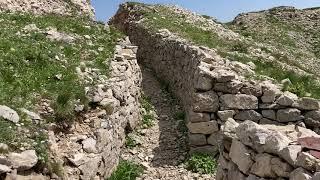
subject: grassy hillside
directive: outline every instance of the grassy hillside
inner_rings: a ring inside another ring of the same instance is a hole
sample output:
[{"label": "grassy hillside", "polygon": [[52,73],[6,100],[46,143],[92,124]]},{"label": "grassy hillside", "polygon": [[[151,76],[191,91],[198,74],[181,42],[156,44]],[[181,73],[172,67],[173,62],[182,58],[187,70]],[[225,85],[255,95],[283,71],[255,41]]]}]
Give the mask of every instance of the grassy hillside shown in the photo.
[{"label": "grassy hillside", "polygon": [[[114,48],[118,38],[122,36],[119,32],[113,29],[106,30],[103,24],[96,23],[85,19],[48,15],[44,16],[35,16],[27,14],[16,14],[0,13],[0,25],[0,105],[5,105],[17,110],[22,119],[18,127],[7,121],[0,119],[0,141],[9,145],[11,150],[16,150],[31,147],[35,147],[42,160],[46,160],[46,140],[45,133],[41,133],[48,122],[71,122],[75,116],[74,108],[76,103],[84,105],[88,104],[85,94],[85,87],[93,85],[98,82],[94,77],[92,81],[85,81],[81,79],[77,73],[76,69],[83,71],[90,68],[95,70],[98,75],[108,75],[108,66],[107,59],[113,57]],[[54,111],[54,114],[48,116],[38,124],[32,121],[24,114],[17,109],[21,108],[25,108],[31,111],[35,111],[36,105],[45,99]],[[59,33],[55,35],[61,38],[48,38],[52,32]]]},{"label": "grassy hillside", "polygon": [[[137,3],[130,3],[127,5],[131,6],[136,13],[141,14],[142,23],[152,31],[156,31],[160,29],[167,29],[194,44],[205,46],[216,49],[220,56],[228,58],[228,59],[245,63],[254,62],[257,67],[255,70],[257,75],[269,76],[279,82],[288,78],[293,83],[285,88],[301,96],[308,96],[320,98],[320,86],[317,79],[318,71],[311,71],[315,66],[312,64],[305,65],[301,62],[313,56],[299,49],[296,42],[288,37],[286,29],[300,29],[295,26],[285,23],[279,22],[273,19],[273,25],[265,32],[265,36],[270,36],[274,41],[269,40],[263,36],[259,29],[249,35],[249,32],[238,30],[234,25],[226,24],[220,24],[206,16],[197,15],[175,7],[171,7],[160,5],[154,5],[154,6]],[[291,68],[287,68],[286,65],[302,70],[307,72],[299,75]],[[281,31],[272,31],[274,25],[277,25]],[[254,51],[260,51],[264,56],[257,55]],[[240,31],[240,36],[231,30]],[[298,62],[290,56],[291,54],[299,60]],[[280,62],[286,66],[277,64]],[[316,49],[314,46],[310,49]],[[273,36],[272,32],[276,33]]]}]

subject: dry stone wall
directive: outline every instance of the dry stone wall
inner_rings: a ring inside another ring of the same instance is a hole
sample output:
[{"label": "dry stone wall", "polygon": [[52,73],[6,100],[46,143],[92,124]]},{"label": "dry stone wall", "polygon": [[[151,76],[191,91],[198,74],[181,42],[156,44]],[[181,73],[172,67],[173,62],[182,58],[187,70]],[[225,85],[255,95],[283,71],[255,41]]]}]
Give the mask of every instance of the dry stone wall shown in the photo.
[{"label": "dry stone wall", "polygon": [[250,120],[260,124],[275,124],[279,125],[294,124],[306,125],[309,128],[319,132],[320,118],[319,101],[311,98],[300,98],[291,92],[281,92],[282,86],[269,81],[248,80],[244,75],[253,74],[254,64],[243,64],[239,62],[235,62],[224,59],[217,55],[214,50],[203,47],[194,46],[165,29],[159,30],[159,32],[155,33],[134,19],[138,16],[125,4],[120,9],[110,23],[121,29],[129,35],[133,43],[139,46],[137,57],[140,62],[155,70],[155,75],[169,83],[172,90],[181,100],[187,113],[190,144],[193,150],[204,151],[217,152],[216,148],[219,143],[219,130],[228,118],[233,118],[238,121]]},{"label": "dry stone wall", "polygon": [[0,12],[3,11],[11,11],[26,12],[30,12],[36,14],[51,14],[68,15],[87,16],[93,19],[95,15],[94,14],[94,10],[91,4],[90,0],[0,0]]},{"label": "dry stone wall", "polygon": [[259,180],[268,179],[311,180],[317,180],[320,178],[319,174],[320,161],[315,150],[311,150],[319,145],[316,139],[319,139],[320,136],[311,130],[299,126],[291,125],[282,126],[274,125],[258,125],[257,123],[248,120],[240,124],[230,117],[222,128],[223,142],[220,147],[219,166],[216,176],[216,180]]},{"label": "dry stone wall", "polygon": [[216,154],[220,151],[220,163],[217,179],[221,180],[256,179],[288,179],[293,180],[318,179],[319,153],[320,148],[308,147],[313,151],[306,151],[303,145],[319,140],[320,112],[319,100],[307,97],[301,98],[290,92],[282,92],[282,84],[277,84],[269,80],[254,80],[246,78],[246,75],[253,75],[255,66],[253,63],[244,64],[222,58],[213,50],[203,47],[195,46],[164,29],[155,32],[144,26],[138,12],[124,4],[110,22],[130,36],[131,41],[139,47],[137,54],[138,61],[154,70],[156,76],[167,82],[175,94],[181,101],[187,113],[187,124],[189,131],[189,142],[191,151],[203,152]]}]

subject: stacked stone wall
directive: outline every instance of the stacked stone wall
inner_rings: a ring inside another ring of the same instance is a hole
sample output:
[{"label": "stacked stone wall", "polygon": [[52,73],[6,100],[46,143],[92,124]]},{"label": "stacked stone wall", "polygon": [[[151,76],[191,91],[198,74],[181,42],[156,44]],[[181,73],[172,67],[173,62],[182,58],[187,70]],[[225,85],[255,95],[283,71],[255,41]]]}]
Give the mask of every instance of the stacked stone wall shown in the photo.
[{"label": "stacked stone wall", "polygon": [[[222,58],[213,50],[203,47],[195,46],[165,29],[156,32],[143,25],[143,21],[134,19],[138,17],[132,9],[125,4],[119,10],[110,23],[114,25],[126,33],[134,44],[138,46],[137,58],[140,63],[153,69],[156,76],[168,83],[173,93],[181,100],[187,115],[187,124],[189,132],[190,151],[204,152],[216,155],[220,150],[220,158],[225,157],[220,163],[218,179],[227,179],[231,180],[268,178],[301,179],[302,176],[310,179],[315,172],[320,169],[314,168],[319,165],[318,159],[301,149],[296,153],[301,157],[298,165],[280,151],[292,152],[291,145],[297,142],[301,137],[318,137],[315,132],[319,133],[320,121],[319,100],[307,97],[300,97],[288,91],[282,91],[282,85],[268,80],[254,80],[246,77],[254,75],[255,64],[251,63],[246,64]],[[236,124],[243,123],[240,127],[246,127],[247,124],[260,127],[258,124],[273,126],[276,128],[257,134],[253,134],[261,130],[253,130],[251,136],[248,128],[242,131],[244,142],[236,132],[236,127],[224,130],[229,119]],[[233,155],[231,149],[235,152],[242,151],[241,146],[250,149],[242,154],[248,158],[243,161],[250,161],[243,170],[237,161],[239,154]],[[259,147],[269,143],[270,149],[264,150]],[[299,127],[308,132],[306,135],[301,134]],[[293,137],[287,136],[290,131],[297,133]],[[277,133],[277,130],[285,129],[282,135]],[[224,145],[229,141],[229,146],[225,152]],[[225,133],[230,134],[229,138],[225,138]],[[279,141],[286,141],[282,144],[277,144]],[[262,172],[265,168],[269,168],[267,172]],[[231,163],[223,165],[226,160]],[[278,139],[278,136],[283,136],[283,139]],[[262,163],[266,161],[270,164]],[[311,168],[305,164],[310,164]],[[274,169],[271,168],[274,163]],[[255,140],[258,142],[250,142]]]}]

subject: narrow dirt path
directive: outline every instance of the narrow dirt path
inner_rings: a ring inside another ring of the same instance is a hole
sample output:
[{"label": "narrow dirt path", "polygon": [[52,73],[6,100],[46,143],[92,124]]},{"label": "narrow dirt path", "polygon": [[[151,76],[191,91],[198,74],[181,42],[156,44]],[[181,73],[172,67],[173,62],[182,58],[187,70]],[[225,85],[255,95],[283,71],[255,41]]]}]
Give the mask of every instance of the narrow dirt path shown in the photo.
[{"label": "narrow dirt path", "polygon": [[186,170],[182,162],[184,162],[187,155],[187,147],[185,133],[183,133],[183,120],[179,120],[177,117],[177,112],[182,112],[182,109],[170,94],[163,89],[158,81],[154,76],[151,71],[147,69],[143,69],[143,90],[145,95],[151,98],[151,102],[155,108],[156,114],[156,119],[154,124],[151,128],[145,129],[138,129],[137,132],[140,145],[132,149],[125,149],[122,155],[122,159],[130,160],[143,165],[146,169],[143,175],[138,179],[149,180],[209,180],[213,180],[215,175],[203,175],[191,172]]}]

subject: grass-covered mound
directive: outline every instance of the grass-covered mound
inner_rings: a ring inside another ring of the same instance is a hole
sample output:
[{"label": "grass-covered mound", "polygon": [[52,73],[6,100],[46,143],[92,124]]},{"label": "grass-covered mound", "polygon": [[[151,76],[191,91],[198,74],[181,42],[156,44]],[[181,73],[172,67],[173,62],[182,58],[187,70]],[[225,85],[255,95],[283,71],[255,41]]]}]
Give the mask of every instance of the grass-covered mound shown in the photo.
[{"label": "grass-covered mound", "polygon": [[[47,159],[46,134],[43,130],[47,123],[52,122],[72,122],[75,118],[74,108],[76,103],[83,105],[87,105],[87,101],[85,93],[85,87],[95,85],[97,81],[83,81],[77,73],[77,69],[83,71],[89,68],[94,69],[97,74],[108,76],[109,68],[108,59],[113,57],[114,48],[118,38],[122,36],[119,32],[112,28],[106,29],[104,24],[85,19],[69,17],[63,17],[51,15],[39,16],[28,14],[0,13],[0,97],[0,105],[5,105],[17,111],[21,117],[18,126],[4,119],[0,119],[0,138],[1,142],[6,143],[12,151],[16,151],[20,149],[35,148],[41,160],[46,161]],[[54,111],[52,115],[44,118],[40,123],[35,123],[23,113],[19,111],[19,108],[24,108],[30,111],[36,111],[37,104],[45,99]],[[66,36],[70,39],[71,36],[73,41],[67,41],[56,39],[48,38],[48,31],[52,30]]]}]

